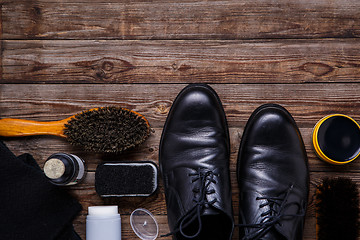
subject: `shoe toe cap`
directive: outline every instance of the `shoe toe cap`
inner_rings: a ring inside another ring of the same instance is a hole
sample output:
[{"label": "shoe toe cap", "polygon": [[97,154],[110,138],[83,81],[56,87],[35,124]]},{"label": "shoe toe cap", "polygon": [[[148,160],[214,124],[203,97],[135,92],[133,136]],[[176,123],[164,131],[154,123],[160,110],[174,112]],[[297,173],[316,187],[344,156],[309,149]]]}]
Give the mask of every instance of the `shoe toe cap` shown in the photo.
[{"label": "shoe toe cap", "polygon": [[282,106],[273,105],[265,105],[257,109],[250,118],[243,135],[242,143],[240,149],[238,159],[238,179],[244,189],[251,189],[265,193],[269,192],[273,192],[277,189],[285,188],[292,184],[299,188],[304,195],[308,192],[308,173],[307,158],[303,140],[294,120]]}]

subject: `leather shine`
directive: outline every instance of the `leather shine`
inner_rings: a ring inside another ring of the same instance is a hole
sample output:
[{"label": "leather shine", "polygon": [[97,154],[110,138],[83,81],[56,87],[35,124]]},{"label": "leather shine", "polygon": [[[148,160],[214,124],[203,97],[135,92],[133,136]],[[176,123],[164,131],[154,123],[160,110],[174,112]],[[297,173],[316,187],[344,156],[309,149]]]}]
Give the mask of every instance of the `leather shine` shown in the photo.
[{"label": "leather shine", "polygon": [[[241,141],[238,159],[237,173],[240,192],[240,211],[239,220],[240,224],[255,224],[260,222],[263,218],[263,214],[270,210],[270,206],[261,206],[267,203],[266,199],[256,200],[256,198],[267,196],[277,197],[284,190],[288,189],[291,184],[295,185],[289,196],[288,202],[295,202],[306,209],[309,185],[309,178],[307,158],[302,138],[294,120],[291,116],[283,107],[273,104],[266,104],[254,111],[247,124]],[[302,237],[304,218],[299,216],[298,218],[291,218],[282,220],[268,231],[261,234],[263,236],[259,239],[277,239],[300,240]],[[293,205],[286,210],[285,214],[296,214],[299,209],[296,205]],[[250,228],[244,228],[246,232],[263,231],[265,229]],[[245,234],[240,228],[240,239]],[[275,210],[280,206],[274,205]]]},{"label": "leather shine", "polygon": [[[160,143],[159,156],[160,167],[164,183],[169,225],[171,232],[179,227],[180,222],[189,211],[195,206],[194,197],[197,193],[192,190],[200,188],[199,181],[193,181],[190,175],[196,173],[200,169],[210,170],[214,172],[214,181],[209,184],[208,190],[213,192],[206,195],[208,201],[216,201],[210,206],[206,207],[202,213],[203,221],[208,215],[211,222],[211,216],[215,221],[213,226],[225,224],[226,232],[222,237],[216,239],[231,239],[233,228],[233,218],[229,166],[229,157],[230,153],[229,134],[225,114],[220,101],[214,90],[208,86],[203,84],[192,84],[183,89],[175,100],[169,113],[164,127]],[[179,239],[183,239],[180,234],[174,234],[174,238]],[[204,226],[202,231],[207,231],[211,232],[211,229],[206,230]],[[215,216],[222,216],[220,219]],[[206,239],[201,237],[197,239]]]}]

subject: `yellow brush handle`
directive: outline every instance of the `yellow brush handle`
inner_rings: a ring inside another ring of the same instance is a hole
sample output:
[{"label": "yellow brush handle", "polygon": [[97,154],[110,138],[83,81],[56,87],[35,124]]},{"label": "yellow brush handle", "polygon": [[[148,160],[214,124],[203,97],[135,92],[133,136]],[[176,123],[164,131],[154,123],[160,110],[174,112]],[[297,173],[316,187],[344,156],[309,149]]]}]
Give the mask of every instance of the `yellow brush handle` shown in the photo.
[{"label": "yellow brush handle", "polygon": [[0,119],[0,136],[9,137],[19,137],[23,136],[42,135],[53,135],[62,137],[66,137],[63,133],[64,129],[64,125],[69,121],[71,117],[58,121],[43,122],[27,120],[19,119],[14,119],[10,118]]}]

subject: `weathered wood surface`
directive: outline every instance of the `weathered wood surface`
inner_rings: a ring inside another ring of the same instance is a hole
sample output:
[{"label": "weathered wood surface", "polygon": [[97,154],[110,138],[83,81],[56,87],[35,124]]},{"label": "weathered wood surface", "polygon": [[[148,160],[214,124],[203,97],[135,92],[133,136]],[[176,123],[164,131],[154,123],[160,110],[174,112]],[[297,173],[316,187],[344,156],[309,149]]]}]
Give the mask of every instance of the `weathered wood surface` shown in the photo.
[{"label": "weathered wood surface", "polygon": [[60,40],[3,41],[2,83],[183,83],[196,82],[219,83],[289,83],[324,82],[360,82],[360,39],[324,40],[271,40],[221,41],[154,41],[88,40],[84,41]]},{"label": "weathered wood surface", "polygon": [[[157,162],[158,146],[163,125],[172,102],[179,91],[186,85],[182,84],[157,84],[155,88],[150,84],[103,85],[93,84],[34,85],[30,84],[2,84],[0,88],[1,92],[0,105],[0,118],[9,117],[45,121],[60,120],[87,109],[101,106],[114,105],[132,109],[144,115],[150,122],[152,129],[151,135],[142,148],[133,150],[122,156],[123,159],[148,159]],[[337,113],[347,114],[356,120],[360,121],[360,84],[236,84],[213,84],[214,88],[218,93],[223,103],[229,123],[232,143],[231,152],[235,153],[239,145],[242,132],[247,121],[253,110],[263,103],[275,102],[284,106],[291,112],[302,132],[310,160],[310,167],[312,171],[334,171],[333,167],[318,160],[313,152],[311,144],[311,133],[313,127],[319,119],[328,114]],[[13,147],[34,154],[41,164],[50,154],[61,150],[75,152],[86,159],[90,157],[89,170],[95,170],[97,164],[109,157],[113,160],[117,157],[109,156],[95,155],[83,153],[81,149],[70,147],[66,140],[50,136],[38,137],[7,139]],[[352,165],[338,166],[334,169],[348,171],[360,171],[360,161]],[[232,156],[232,162],[235,163],[236,155]]]},{"label": "weathered wood surface", "polygon": [[[88,206],[116,204],[120,206],[120,212],[122,216],[122,227],[123,239],[134,239],[135,235],[131,229],[129,222],[129,215],[135,209],[141,207],[150,210],[154,215],[159,224],[160,234],[164,234],[169,232],[167,224],[165,199],[162,182],[159,180],[159,188],[156,194],[147,198],[121,198],[117,199],[113,198],[105,199],[100,198],[96,193],[94,187],[94,169],[97,163],[103,161],[126,160],[137,160],[150,159],[157,163],[157,151],[155,157],[148,155],[147,151],[149,148],[147,143],[140,147],[141,151],[135,150],[130,153],[123,156],[109,156],[105,157],[99,155],[85,154],[80,151],[75,151],[64,144],[58,144],[58,148],[51,148],[49,153],[38,148],[38,146],[45,146],[46,142],[48,146],[52,146],[58,141],[49,141],[43,138],[36,141],[17,140],[10,140],[5,141],[12,150],[16,153],[29,152],[38,158],[40,165],[46,159],[40,159],[58,150],[75,153],[85,159],[89,165],[90,169],[83,183],[71,188],[71,193],[80,200],[84,209],[74,222],[77,231],[83,238],[85,235],[85,220]],[[319,169],[311,171],[310,195],[309,200],[310,202],[306,217],[305,233],[304,240],[314,239],[315,233],[315,212],[312,200],[314,196],[315,185],[321,182],[324,177],[349,177],[360,184],[359,165],[358,161],[345,166],[331,166],[315,158],[314,154],[306,143],[311,168],[317,164],[321,165]],[[237,135],[239,129],[231,129],[230,132],[232,136],[231,159],[231,175],[233,198],[233,207],[235,215],[235,221],[237,221],[239,207],[238,202],[238,192],[235,169],[237,150],[240,139]],[[305,140],[308,135],[305,130],[300,129]],[[150,138],[157,146],[159,141]],[[238,234],[236,230],[233,239],[237,239]],[[350,172],[353,168],[356,172]],[[237,138],[237,141],[232,140]]]},{"label": "weathered wood surface", "polygon": [[[79,148],[72,147],[65,139],[41,136],[37,137],[17,138],[12,139],[8,138],[4,139],[9,147],[9,148],[13,149],[15,154],[19,155],[23,153],[31,153],[41,166],[50,155],[57,152],[69,152],[77,155],[86,160],[87,160],[87,166],[89,171],[94,171],[99,163],[106,161],[121,161],[134,160],[139,161],[148,160],[156,162],[158,161],[158,147],[162,128],[156,128],[149,139],[140,147],[127,152],[121,155],[104,155],[84,152]],[[313,172],[324,172],[343,171],[347,173],[351,172],[356,173],[360,173],[360,161],[355,161],[350,164],[339,166],[334,166],[319,160],[313,150],[311,140],[312,128],[300,128],[305,144],[309,161],[310,169]],[[243,129],[243,127],[235,128],[230,128],[231,146],[231,153],[230,160],[231,164],[230,169],[235,172],[237,154]]]},{"label": "weathered wood surface", "polygon": [[[142,160],[151,160],[158,164],[158,148],[162,128],[173,99],[186,84],[158,84],[154,87],[150,84],[123,84],[119,85],[97,84],[34,84],[3,84],[1,85],[0,117],[12,117],[39,120],[59,120],[82,110],[98,106],[113,105],[128,107],[145,115],[149,120],[152,127],[152,134],[145,143],[137,148],[120,155],[108,155],[85,153],[81,149],[70,146],[65,139],[48,136],[41,136],[25,138],[6,138],[5,143],[17,154],[27,152],[32,154],[38,162],[42,166],[47,157],[53,153],[62,151],[76,154],[86,160],[89,172],[84,182],[72,188],[71,192],[80,200],[84,209],[75,221],[76,229],[83,237],[85,233],[85,219],[87,212],[87,207],[92,205],[117,204],[123,217],[123,229],[124,239],[133,239],[134,235],[129,224],[129,213],[138,207],[146,208],[153,212],[160,224],[160,234],[169,232],[167,224],[165,199],[161,179],[159,183],[159,191],[154,195],[148,198],[141,198],[101,199],[96,193],[94,187],[94,173],[98,164],[105,161]],[[314,192],[314,184],[319,183],[320,179],[326,176],[349,176],[360,184],[360,161],[356,161],[350,164],[342,166],[336,166],[330,165],[318,159],[313,151],[311,143],[312,128],[320,118],[325,115],[338,112],[347,114],[360,121],[359,98],[360,84],[351,83],[343,84],[333,84],[213,84],[223,103],[230,126],[231,149],[230,166],[233,195],[233,206],[236,217],[238,212],[238,191],[236,181],[236,159],[243,129],[252,111],[262,103],[275,102],[282,104],[291,112],[298,124],[303,137],[308,155],[311,174],[311,199]],[[310,204],[308,212],[304,239],[313,239],[315,232],[315,223],[314,206]],[[238,234],[236,231],[233,239],[237,239]]]},{"label": "weathered wood surface", "polygon": [[[157,194],[154,195],[148,198],[142,198],[101,199],[97,196],[93,186],[94,177],[94,173],[90,173],[87,177],[85,182],[74,189],[71,192],[76,195],[80,195],[85,194],[81,197],[88,200],[84,201],[83,206],[89,206],[93,204],[117,204],[121,206],[122,224],[122,230],[126,237],[122,239],[132,239],[136,238],[129,224],[129,216],[133,210],[139,207],[149,209],[154,215],[159,224],[159,234],[167,234],[169,230],[167,223],[165,199],[161,181]],[[310,174],[311,179],[309,195],[309,203],[307,211],[304,233],[304,240],[315,240],[315,205],[314,207],[315,188],[317,184],[321,183],[322,179],[328,177],[343,177],[345,176],[343,172],[333,172],[329,173],[318,172]],[[237,217],[239,209],[238,200],[238,191],[235,173],[232,173],[232,192],[233,208],[235,216],[235,223],[239,222]],[[87,211],[82,211],[82,212],[75,221],[76,224],[78,222],[76,230],[83,235],[85,232],[85,225],[81,224],[85,221]],[[360,178],[359,174],[350,173],[345,175],[358,183],[360,182]],[[239,239],[237,228],[234,233],[233,239]],[[167,240],[172,238],[163,238]]]},{"label": "weathered wood surface", "polygon": [[[85,219],[89,205],[118,204],[122,217],[122,229],[123,239],[137,239],[129,224],[129,216],[132,210],[142,206],[152,211],[160,225],[160,235],[168,232],[163,186],[160,179],[158,193],[148,198],[101,199],[96,193],[94,187],[94,173],[98,164],[105,161],[129,161],[151,160],[158,164],[158,146],[163,125],[173,100],[181,89],[191,82],[208,82],[218,93],[223,103],[230,127],[231,150],[230,163],[234,210],[236,223],[239,209],[235,167],[238,149],[244,127],[252,111],[261,104],[270,102],[279,103],[291,112],[300,128],[308,155],[311,178],[310,200],[313,198],[315,184],[319,183],[323,177],[348,176],[360,184],[360,160],[344,166],[332,166],[318,159],[314,153],[311,143],[312,128],[321,117],[334,113],[344,113],[360,122],[360,0],[321,0],[317,1],[259,0],[215,0],[199,1],[155,0],[151,1],[139,0],[58,0],[0,0],[0,118],[11,117],[45,121],[58,120],[93,107],[115,105],[129,108],[144,114],[150,121],[152,132],[148,140],[142,145],[121,155],[87,153],[69,145],[65,139],[48,136],[41,136],[22,138],[1,138],[15,154],[31,153],[42,167],[47,157],[56,152],[67,152],[76,154],[86,160],[89,172],[84,182],[68,190],[80,201],[84,209],[74,222],[76,229],[85,240]],[[315,239],[315,216],[313,203],[310,203],[304,232],[306,240]],[[239,239],[236,230],[233,239]]]},{"label": "weathered wood surface", "polygon": [[[1,84],[0,89],[2,94],[0,104],[0,117],[25,118],[42,121],[59,120],[75,114],[80,111],[95,107],[110,105],[116,105],[132,109],[146,116],[153,128],[162,128],[169,109],[175,97],[186,84],[117,84],[113,85],[105,84],[43,84],[39,85],[33,84]],[[321,117],[328,114],[340,112],[351,116],[360,121],[360,84],[354,83],[348,83],[316,84],[310,83],[307,84],[210,84],[218,93],[225,109],[230,127],[243,127],[253,110],[262,104],[272,102],[278,103],[286,107],[292,114],[301,128],[312,128]]]},{"label": "weathered wood surface", "polygon": [[260,0],[249,1],[244,0],[180,1],[173,0],[167,1],[93,1],[89,0],[73,1],[68,0],[64,1],[24,0],[18,1],[4,0],[2,8],[3,22],[3,39],[10,39],[149,39],[238,39],[271,38],[329,38],[333,37],[350,38],[360,36],[360,2],[356,0],[322,0],[314,1],[302,0],[296,1],[280,0],[276,1]]}]

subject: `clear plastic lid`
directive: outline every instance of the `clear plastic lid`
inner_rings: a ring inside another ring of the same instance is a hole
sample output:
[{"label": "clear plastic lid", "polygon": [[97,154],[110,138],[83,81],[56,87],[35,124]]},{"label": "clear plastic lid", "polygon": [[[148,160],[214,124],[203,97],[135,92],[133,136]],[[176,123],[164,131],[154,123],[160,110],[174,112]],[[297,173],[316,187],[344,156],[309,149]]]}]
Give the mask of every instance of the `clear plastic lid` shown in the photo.
[{"label": "clear plastic lid", "polygon": [[131,215],[130,218],[130,223],[132,228],[135,233],[140,239],[147,240],[153,240],[157,238],[158,234],[158,224],[153,215],[148,210],[140,208],[134,210]]}]

